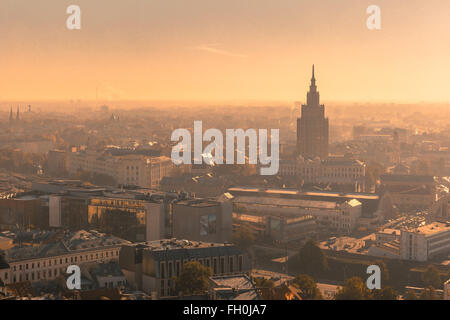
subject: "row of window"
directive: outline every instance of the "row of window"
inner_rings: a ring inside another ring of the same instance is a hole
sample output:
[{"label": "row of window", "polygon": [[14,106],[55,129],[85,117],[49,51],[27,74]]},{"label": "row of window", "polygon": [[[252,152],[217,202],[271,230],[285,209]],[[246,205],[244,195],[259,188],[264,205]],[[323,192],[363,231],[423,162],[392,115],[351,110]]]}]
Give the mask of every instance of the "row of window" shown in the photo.
[{"label": "row of window", "polygon": [[[227,273],[242,272],[243,268],[243,256],[239,255],[237,260],[237,264],[235,264],[235,256],[228,256],[228,269],[226,263],[226,257],[200,258],[196,259],[192,259],[189,261],[196,261],[205,266],[212,269],[213,274],[222,274]],[[182,265],[180,260],[174,263],[171,261],[160,261],[160,278],[164,279],[167,278],[178,277],[182,269],[182,266],[190,260],[184,260]]]}]

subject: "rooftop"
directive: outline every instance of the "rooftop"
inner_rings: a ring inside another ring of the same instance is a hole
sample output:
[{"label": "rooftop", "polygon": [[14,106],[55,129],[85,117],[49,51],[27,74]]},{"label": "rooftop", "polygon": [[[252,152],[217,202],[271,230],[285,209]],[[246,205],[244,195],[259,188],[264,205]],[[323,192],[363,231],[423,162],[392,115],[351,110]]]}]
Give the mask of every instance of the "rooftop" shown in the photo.
[{"label": "rooftop", "polygon": [[409,230],[407,231],[414,232],[420,234],[426,235],[426,236],[438,233],[445,231],[450,231],[450,225],[449,225],[445,223],[434,222],[432,223],[427,225],[421,226],[417,228]]}]

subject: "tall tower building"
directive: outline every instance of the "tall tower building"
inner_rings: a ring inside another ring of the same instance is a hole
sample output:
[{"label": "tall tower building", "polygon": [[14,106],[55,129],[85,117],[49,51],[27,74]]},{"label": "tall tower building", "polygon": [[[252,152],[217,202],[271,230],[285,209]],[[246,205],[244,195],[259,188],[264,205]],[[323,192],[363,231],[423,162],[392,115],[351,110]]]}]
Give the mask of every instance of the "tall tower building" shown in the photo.
[{"label": "tall tower building", "polygon": [[311,159],[317,157],[323,159],[328,156],[329,132],[329,122],[324,113],[325,109],[324,105],[320,103],[320,96],[316,86],[315,73],[313,64],[312,71],[312,78],[309,92],[307,94],[307,104],[301,105],[301,117],[297,119],[297,148],[298,154],[305,158]]}]

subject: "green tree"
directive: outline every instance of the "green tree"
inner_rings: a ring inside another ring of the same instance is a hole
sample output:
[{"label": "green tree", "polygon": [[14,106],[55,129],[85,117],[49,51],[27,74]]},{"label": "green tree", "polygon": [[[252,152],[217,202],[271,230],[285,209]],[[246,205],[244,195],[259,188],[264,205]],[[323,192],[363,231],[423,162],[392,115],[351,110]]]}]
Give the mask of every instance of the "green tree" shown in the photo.
[{"label": "green tree", "polygon": [[426,288],[425,288],[423,292],[421,294],[419,298],[421,300],[438,300],[438,298],[435,290],[434,287],[430,286]]},{"label": "green tree", "polygon": [[371,294],[371,298],[375,300],[397,300],[398,296],[397,292],[391,287],[390,286],[386,286],[381,289],[378,290],[378,289],[373,290]]},{"label": "green tree", "polygon": [[209,278],[212,274],[212,270],[196,261],[192,261],[185,264],[180,274],[176,280],[176,287],[177,291],[187,295],[203,293],[209,289],[210,285]]},{"label": "green tree", "polygon": [[297,257],[300,269],[302,272],[312,276],[316,276],[321,274],[328,269],[328,262],[326,257],[324,253],[317,245],[313,240],[309,240],[300,250]]},{"label": "green tree", "polygon": [[425,286],[431,286],[435,288],[439,288],[442,284],[440,276],[438,271],[435,266],[431,265],[429,265],[424,273],[422,273],[421,278]]},{"label": "green tree", "polygon": [[369,290],[367,289],[366,285],[360,277],[352,277],[346,281],[343,287],[339,289],[335,297],[335,300],[367,300],[370,296]]},{"label": "green tree", "polygon": [[320,300],[322,299],[322,295],[315,282],[313,278],[307,275],[297,275],[295,279],[294,280],[294,285],[298,287],[301,290],[302,294],[301,292],[302,299],[307,300]]}]

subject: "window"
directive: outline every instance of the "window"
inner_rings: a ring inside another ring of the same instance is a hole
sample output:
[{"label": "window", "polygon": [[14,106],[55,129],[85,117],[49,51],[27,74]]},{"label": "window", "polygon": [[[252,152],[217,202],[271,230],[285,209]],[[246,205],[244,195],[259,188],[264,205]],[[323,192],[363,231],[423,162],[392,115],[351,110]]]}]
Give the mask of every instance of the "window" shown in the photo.
[{"label": "window", "polygon": [[225,273],[225,260],[222,256],[220,259],[220,269],[222,274]]},{"label": "window", "polygon": [[217,274],[217,258],[214,258],[213,261],[213,273],[216,274]]},{"label": "window", "polygon": [[229,258],[229,269],[230,273],[233,273],[234,272],[233,267],[233,261],[234,263],[233,259],[234,260],[232,256],[230,257]]},{"label": "window", "polygon": [[164,262],[161,262],[160,265],[160,272],[161,278],[165,278],[165,266]]},{"label": "window", "polygon": [[239,272],[242,272],[243,266],[243,256],[239,256],[238,259],[238,268]]},{"label": "window", "polygon": [[168,277],[171,278],[172,276],[172,262],[169,262],[168,265]]}]

